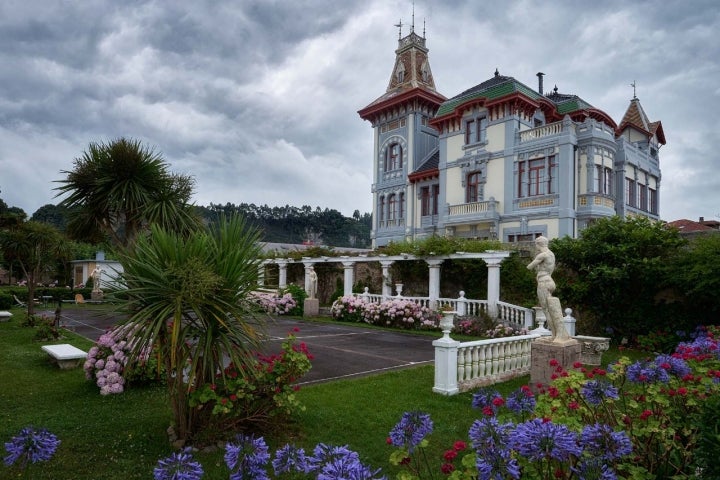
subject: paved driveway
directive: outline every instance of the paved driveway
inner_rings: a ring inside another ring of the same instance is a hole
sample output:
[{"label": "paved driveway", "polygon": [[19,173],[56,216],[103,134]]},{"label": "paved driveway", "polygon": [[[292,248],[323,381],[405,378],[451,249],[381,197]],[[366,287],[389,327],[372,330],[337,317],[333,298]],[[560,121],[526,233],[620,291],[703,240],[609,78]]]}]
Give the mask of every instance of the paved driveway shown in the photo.
[{"label": "paved driveway", "polygon": [[[345,378],[351,378],[424,364],[434,363],[434,351],[432,344],[434,337],[363,328],[359,326],[331,324],[290,318],[279,317],[268,322],[266,332],[268,336],[267,345],[267,352],[279,352],[281,344],[289,332],[294,333],[298,340],[305,343],[308,349],[314,356],[313,367],[300,384],[309,384]],[[109,315],[105,311],[94,310],[90,304],[84,308],[63,310],[61,323],[64,327],[92,340],[96,339],[120,320],[117,316]]]}]

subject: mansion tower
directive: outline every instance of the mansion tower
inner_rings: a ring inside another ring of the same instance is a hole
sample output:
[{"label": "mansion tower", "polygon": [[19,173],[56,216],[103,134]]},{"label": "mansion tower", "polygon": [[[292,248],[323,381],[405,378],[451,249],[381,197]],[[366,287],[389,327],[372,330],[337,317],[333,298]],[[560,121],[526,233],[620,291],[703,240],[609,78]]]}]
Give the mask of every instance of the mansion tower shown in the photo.
[{"label": "mansion tower", "polygon": [[373,248],[436,234],[510,242],[529,241],[541,235],[551,238],[574,236],[597,217],[641,215],[659,220],[660,167],[658,153],[665,140],[661,122],[650,122],[638,99],[634,96],[620,124],[576,95],[558,93],[557,87],[550,93],[543,93],[543,73],[538,73],[538,89],[534,89],[509,76],[503,76],[496,70],[491,78],[449,99],[436,91],[424,38],[412,31],[398,41],[394,67],[385,93],[357,113],[372,124],[374,132],[373,169]]}]

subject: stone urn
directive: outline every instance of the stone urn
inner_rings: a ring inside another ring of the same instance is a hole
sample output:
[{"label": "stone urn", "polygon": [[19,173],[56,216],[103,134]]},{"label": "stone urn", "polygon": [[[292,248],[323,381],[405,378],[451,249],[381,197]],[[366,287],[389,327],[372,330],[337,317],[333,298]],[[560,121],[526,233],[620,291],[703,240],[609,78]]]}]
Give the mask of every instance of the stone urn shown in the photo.
[{"label": "stone urn", "polygon": [[441,311],[441,318],[439,324],[444,338],[449,338],[449,334],[454,327],[454,320],[457,313],[456,311]]}]

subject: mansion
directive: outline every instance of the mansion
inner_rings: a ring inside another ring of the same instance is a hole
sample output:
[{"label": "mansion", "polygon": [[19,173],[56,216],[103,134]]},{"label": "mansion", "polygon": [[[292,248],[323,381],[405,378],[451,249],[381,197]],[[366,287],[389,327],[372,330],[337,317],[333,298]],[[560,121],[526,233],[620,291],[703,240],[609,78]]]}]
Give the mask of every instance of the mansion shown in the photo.
[{"label": "mansion", "polygon": [[394,67],[386,92],[357,113],[372,124],[374,133],[373,168],[373,248],[401,241],[441,235],[514,242],[529,241],[541,235],[551,238],[574,236],[596,218],[639,215],[659,220],[660,170],[658,152],[665,139],[661,122],[650,122],[636,96],[618,125],[609,115],[575,95],[543,91],[543,74],[539,72],[537,90],[496,70],[493,77],[449,99],[436,91],[424,38],[412,31],[399,40]]}]

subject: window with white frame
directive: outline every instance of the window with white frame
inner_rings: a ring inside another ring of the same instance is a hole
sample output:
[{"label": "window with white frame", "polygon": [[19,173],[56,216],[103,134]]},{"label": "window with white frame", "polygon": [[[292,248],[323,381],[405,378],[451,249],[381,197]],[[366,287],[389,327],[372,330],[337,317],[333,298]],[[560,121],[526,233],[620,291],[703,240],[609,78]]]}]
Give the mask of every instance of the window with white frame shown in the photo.
[{"label": "window with white frame", "polygon": [[397,218],[396,213],[397,215],[397,199],[396,194],[391,194],[388,196],[387,217],[388,221],[393,221]]},{"label": "window with white frame", "polygon": [[424,216],[436,215],[438,212],[438,207],[439,185],[435,184],[436,185],[424,186],[421,189],[421,215]]},{"label": "window with white frame", "polygon": [[637,208],[644,211],[648,211],[647,192],[647,185],[638,184],[638,196],[637,194],[638,199]]},{"label": "window with white frame", "polygon": [[384,196],[380,196],[378,202],[378,218],[379,222],[383,222],[385,218],[385,198]]},{"label": "window with white frame", "polygon": [[626,177],[625,182],[625,201],[627,205],[632,207],[636,207],[637,203],[636,202],[636,182],[632,179]]},{"label": "window with white frame", "polygon": [[649,212],[656,215],[658,214],[658,201],[657,190],[650,188],[649,191]]}]

